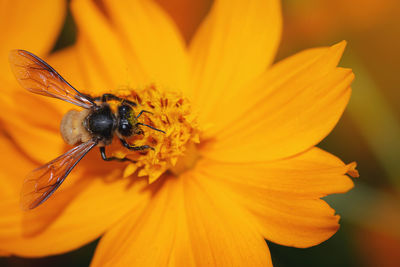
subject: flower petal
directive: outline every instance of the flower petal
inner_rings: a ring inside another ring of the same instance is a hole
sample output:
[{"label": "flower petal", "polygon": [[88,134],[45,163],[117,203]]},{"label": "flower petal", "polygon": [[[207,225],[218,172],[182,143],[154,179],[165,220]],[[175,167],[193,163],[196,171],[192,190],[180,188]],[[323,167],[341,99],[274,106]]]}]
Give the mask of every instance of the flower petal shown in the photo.
[{"label": "flower petal", "polygon": [[128,85],[137,81],[141,82],[142,70],[137,67],[137,60],[127,56],[122,45],[120,38],[114,30],[107,19],[96,6],[93,1],[87,0],[72,1],[71,8],[78,27],[77,53],[80,64],[80,69],[85,79],[84,87],[87,92],[97,96],[102,93],[121,86],[123,84]]},{"label": "flower petal", "polygon": [[[188,240],[183,203],[182,182],[176,179],[169,179],[162,181],[162,177],[156,182],[151,184],[149,189],[153,195],[151,200],[144,209],[138,209],[132,210],[126,218],[104,235],[99,244],[92,262],[92,266],[167,266],[170,260],[174,257],[173,253],[176,244],[184,242],[187,245]],[[185,266],[192,266],[193,259],[190,256],[190,250],[184,250],[182,245],[181,251],[174,251],[183,257],[187,254]]]},{"label": "flower petal", "polygon": [[[16,147],[12,140],[2,132],[0,132],[0,144],[2,153],[0,155],[0,199],[12,198],[19,197],[21,188],[22,186],[22,182],[28,172],[34,168],[33,162],[29,161],[27,157],[19,150]],[[15,168],[16,164],[19,168]]]},{"label": "flower petal", "polygon": [[298,156],[288,159],[266,163],[253,163],[243,164],[211,162],[199,167],[203,175],[213,177],[217,181],[237,194],[236,201],[248,209],[258,219],[260,232],[270,241],[288,246],[307,247],[321,243],[333,235],[337,230],[339,217],[329,205],[320,198],[332,193],[344,193],[353,187],[352,181],[345,174],[353,168],[353,164],[346,165],[334,156],[318,148],[314,148]]},{"label": "flower petal", "polygon": [[225,115],[225,123],[220,119],[221,124],[215,126],[209,132],[214,130],[215,142],[211,142],[204,148],[204,154],[208,157],[224,161],[246,162],[271,160],[291,156],[304,151],[317,144],[331,131],[338,121],[349,99],[351,91],[350,86],[354,76],[350,69],[335,68],[344,48],[344,42],[328,49],[322,49],[307,51],[282,62],[278,64],[250,86],[221,104],[219,110],[229,110],[216,116]]},{"label": "flower petal", "polygon": [[0,30],[3,37],[0,43],[0,57],[2,64],[0,64],[0,79],[12,81],[14,79],[7,63],[8,54],[11,49],[26,49],[39,55],[43,55],[49,52],[55,41],[63,24],[66,8],[66,0],[54,0],[32,1],[26,0],[16,1],[6,0],[1,2],[0,7]]},{"label": "flower petal", "polygon": [[281,23],[280,3],[276,0],[253,0],[249,1],[233,0],[216,0],[209,14],[194,37],[190,47],[191,64],[192,72],[191,89],[193,90],[190,94],[197,107],[201,109],[200,119],[201,123],[211,121],[220,100],[234,93],[266,70],[274,58],[281,34]]},{"label": "flower petal", "polygon": [[87,88],[97,95],[112,90],[141,86],[159,82],[171,89],[180,89],[186,87],[187,73],[187,58],[184,43],[172,22],[156,4],[151,1],[119,1],[116,5],[115,1],[105,1],[105,14],[90,0],[72,1],[72,7],[80,32],[79,39],[80,57],[83,61],[86,74],[90,80]]},{"label": "flower petal", "polygon": [[53,106],[42,99],[27,92],[15,90],[9,94],[5,93],[0,101],[3,111],[0,116],[4,128],[10,136],[16,142],[15,144],[33,158],[43,163],[48,161],[57,156],[63,151],[65,146],[59,133],[58,124],[61,119],[61,115]]},{"label": "flower petal", "polygon": [[188,59],[184,40],[175,24],[165,11],[158,6],[154,1],[147,1],[135,0],[131,1],[119,0],[106,0],[105,5],[113,22],[115,23],[116,29],[127,42],[129,46],[129,50],[138,57],[138,62],[148,75],[152,82],[159,82],[170,89],[184,90],[187,86],[188,70]]},{"label": "flower petal", "polygon": [[205,176],[200,174],[193,177],[188,177],[185,186],[185,204],[187,215],[187,221],[189,228],[195,259],[199,266],[272,266],[270,254],[267,244],[257,231],[250,215],[233,201],[233,196],[225,187],[218,184],[213,180],[213,176]]},{"label": "flower petal", "polygon": [[214,193],[219,193],[222,188],[217,187],[213,184],[203,183],[202,177],[189,174],[185,177],[170,177],[155,195],[144,213],[133,213],[111,231],[107,233],[100,242],[93,261],[93,266],[119,265],[124,266],[245,266],[272,266],[267,245],[261,236],[249,226],[245,218],[240,217],[241,213],[223,196],[215,196]]},{"label": "flower petal", "polygon": [[[33,210],[24,213],[19,207],[19,197],[23,179],[33,168],[33,164],[15,147],[2,138],[1,143],[8,155],[12,156],[12,160],[4,158],[0,161],[0,167],[2,171],[0,175],[0,182],[2,190],[0,192],[0,213],[4,215],[0,216],[0,251],[23,256],[44,256],[61,253],[75,249],[97,238],[132,209],[136,209],[148,202],[149,195],[141,192],[142,188],[147,185],[147,179],[141,179],[133,182],[128,179],[115,179],[123,174],[119,172],[115,173],[115,164],[99,164],[100,159],[92,159],[89,155],[76,167],[63,184],[49,200]],[[96,170],[90,170],[87,166],[96,166]],[[14,165],[18,161],[18,168],[9,168]]]},{"label": "flower petal", "polygon": [[[43,163],[47,162],[57,157],[62,154],[66,147],[58,131],[52,129],[39,127],[33,125],[19,117],[15,116],[10,117],[8,120],[4,120],[5,124],[4,127],[10,135],[11,138],[15,141],[14,145],[25,152],[30,157],[38,162]],[[45,119],[47,117],[41,117]]]}]

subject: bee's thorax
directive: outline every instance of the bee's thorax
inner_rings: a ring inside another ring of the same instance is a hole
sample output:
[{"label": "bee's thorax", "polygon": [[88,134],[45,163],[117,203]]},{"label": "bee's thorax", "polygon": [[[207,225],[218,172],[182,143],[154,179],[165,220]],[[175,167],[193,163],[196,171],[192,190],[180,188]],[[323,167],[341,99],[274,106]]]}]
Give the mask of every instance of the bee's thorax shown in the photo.
[{"label": "bee's thorax", "polygon": [[116,119],[109,105],[108,104],[104,104],[99,107],[92,109],[87,116],[84,121],[84,125],[87,130],[92,136],[92,138],[96,138],[97,140],[106,144],[111,143],[113,136],[114,131],[116,127]]}]

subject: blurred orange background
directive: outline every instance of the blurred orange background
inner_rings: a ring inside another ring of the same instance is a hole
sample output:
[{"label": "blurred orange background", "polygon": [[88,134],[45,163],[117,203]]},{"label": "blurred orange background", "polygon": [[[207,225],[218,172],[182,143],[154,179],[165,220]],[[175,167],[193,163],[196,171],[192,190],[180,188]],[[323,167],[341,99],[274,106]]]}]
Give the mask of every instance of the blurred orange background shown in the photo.
[{"label": "blurred orange background", "polygon": [[[400,77],[398,73],[400,66],[400,54],[398,49],[400,45],[400,2],[395,0],[355,0],[345,1],[312,0],[298,1],[293,0],[283,2],[284,32],[279,57],[282,58],[304,48],[330,44],[344,39],[349,42],[341,65],[352,68],[356,76],[353,86],[353,94],[344,116],[329,137],[320,145],[345,160],[357,160],[361,178],[356,181],[356,187],[348,195],[332,197],[332,204],[342,216],[342,225],[339,235],[347,235],[343,237],[353,252],[352,260],[344,258],[342,254],[331,251],[338,257],[343,257],[339,264],[359,266],[400,266],[400,202],[400,108],[398,104],[400,97]],[[328,239],[327,243],[334,241]]]}]

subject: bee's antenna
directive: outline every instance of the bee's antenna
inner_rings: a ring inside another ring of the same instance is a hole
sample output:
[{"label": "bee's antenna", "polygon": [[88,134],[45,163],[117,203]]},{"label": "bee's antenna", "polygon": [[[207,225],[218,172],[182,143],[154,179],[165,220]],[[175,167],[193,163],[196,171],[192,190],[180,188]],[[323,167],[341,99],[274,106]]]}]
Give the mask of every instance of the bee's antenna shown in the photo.
[{"label": "bee's antenna", "polygon": [[146,124],[142,123],[139,123],[138,121],[137,125],[140,125],[145,126],[157,131],[161,132],[165,134],[165,131],[161,130]]},{"label": "bee's antenna", "polygon": [[136,119],[137,119],[144,113],[154,114],[152,112],[145,110],[141,110],[137,116],[136,115]]}]

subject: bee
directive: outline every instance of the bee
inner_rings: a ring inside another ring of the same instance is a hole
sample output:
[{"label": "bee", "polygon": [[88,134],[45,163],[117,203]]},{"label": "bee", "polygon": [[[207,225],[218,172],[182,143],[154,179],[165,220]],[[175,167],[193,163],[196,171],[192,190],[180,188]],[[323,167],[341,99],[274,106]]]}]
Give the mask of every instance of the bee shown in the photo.
[{"label": "bee", "polygon": [[[134,161],[127,158],[107,157],[105,147],[112,143],[114,135],[118,137],[122,145],[129,150],[141,151],[155,148],[147,145],[140,146],[130,145],[125,138],[144,133],[140,126],[144,126],[163,133],[166,132],[138,121],[142,113],[152,113],[143,109],[136,115],[134,109],[138,105],[134,102],[111,94],[104,94],[100,97],[95,98],[81,93],[72,86],[50,66],[40,58],[29,52],[22,50],[12,50],[9,57],[12,70],[22,87],[33,93],[63,100],[83,108],[81,111],[73,110],[68,111],[62,119],[60,129],[61,134],[65,142],[74,147],[62,155],[29,173],[24,182],[21,194],[21,209],[28,210],[37,207],[49,198],[63,182],[71,171],[86,154],[96,146],[99,147],[101,158],[106,161]],[[118,105],[115,113],[110,106],[108,101],[117,101]]]}]

